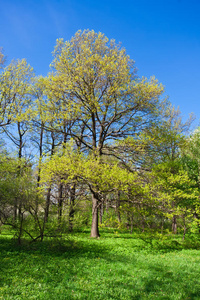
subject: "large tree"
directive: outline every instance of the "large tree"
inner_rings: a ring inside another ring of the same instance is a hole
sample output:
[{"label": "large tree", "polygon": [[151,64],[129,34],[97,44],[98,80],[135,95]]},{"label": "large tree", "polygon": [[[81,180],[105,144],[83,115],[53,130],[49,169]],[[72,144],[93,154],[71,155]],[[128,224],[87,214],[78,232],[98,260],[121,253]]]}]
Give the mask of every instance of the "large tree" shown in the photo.
[{"label": "large tree", "polygon": [[[149,81],[145,78],[139,79],[136,75],[136,70],[133,62],[120,45],[116,44],[115,40],[110,40],[101,33],[97,33],[93,31],[86,30],[84,31],[78,31],[70,41],[64,42],[62,39],[57,41],[54,53],[54,59],[52,65],[53,71],[49,76],[49,80],[47,85],[49,101],[60,106],[56,111],[56,115],[58,119],[69,118],[72,112],[76,121],[70,131],[71,136],[83,147],[88,151],[92,151],[95,156],[99,156],[110,153],[112,140],[122,139],[130,135],[134,136],[151,123],[158,115],[159,97],[163,91],[163,87],[153,77]],[[99,235],[97,228],[97,220],[99,201],[98,193],[94,193],[91,189],[93,201],[93,218],[91,236],[96,237]]]}]

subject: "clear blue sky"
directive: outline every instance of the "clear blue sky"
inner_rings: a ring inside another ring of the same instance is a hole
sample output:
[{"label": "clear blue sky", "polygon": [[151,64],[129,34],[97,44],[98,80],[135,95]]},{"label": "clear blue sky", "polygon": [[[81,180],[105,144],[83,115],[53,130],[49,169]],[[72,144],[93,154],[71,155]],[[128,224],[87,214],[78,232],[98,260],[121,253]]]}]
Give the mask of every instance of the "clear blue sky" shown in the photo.
[{"label": "clear blue sky", "polygon": [[14,58],[26,58],[31,65],[35,69],[36,75],[46,75],[49,70],[49,65],[52,60],[52,54],[57,38],[68,40],[80,29],[92,29],[103,32],[106,36],[122,43],[138,69],[139,76],[149,76],[154,75],[165,86],[166,94],[175,106],[179,106],[185,120],[190,112],[194,112],[197,118],[195,125],[199,125],[200,115],[200,0],[83,0],[0,0],[0,46],[4,48],[8,63]]}]

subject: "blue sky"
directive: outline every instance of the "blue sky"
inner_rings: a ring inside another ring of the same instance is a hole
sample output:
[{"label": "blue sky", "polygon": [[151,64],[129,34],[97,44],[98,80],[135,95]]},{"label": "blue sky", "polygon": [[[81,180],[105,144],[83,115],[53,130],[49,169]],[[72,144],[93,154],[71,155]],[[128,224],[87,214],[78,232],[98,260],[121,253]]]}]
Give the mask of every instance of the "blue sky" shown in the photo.
[{"label": "blue sky", "polygon": [[4,50],[8,63],[14,58],[26,58],[35,71],[36,75],[46,75],[49,70],[49,65],[52,60],[52,54],[57,38],[68,40],[80,29],[92,29],[103,32],[108,38],[113,38],[124,46],[137,67],[139,76],[145,76],[149,77],[153,75],[165,86],[165,93],[176,107],[179,106],[185,121],[190,112],[194,112],[196,116],[195,126],[199,124],[200,116],[200,0],[89,0],[0,0],[0,45]]}]

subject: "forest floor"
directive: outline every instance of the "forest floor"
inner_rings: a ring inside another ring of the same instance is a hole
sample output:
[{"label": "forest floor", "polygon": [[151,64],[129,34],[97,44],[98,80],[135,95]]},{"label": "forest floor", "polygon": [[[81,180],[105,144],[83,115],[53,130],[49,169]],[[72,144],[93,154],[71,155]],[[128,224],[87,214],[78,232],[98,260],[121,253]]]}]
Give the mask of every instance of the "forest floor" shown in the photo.
[{"label": "forest floor", "polygon": [[49,239],[42,242],[29,243],[25,240],[20,247],[9,235],[2,232],[0,236],[0,299],[13,299],[18,300],[44,299],[48,300],[71,299],[125,299],[200,299],[200,245],[187,240],[187,236],[184,242],[178,237],[170,236],[159,239],[149,235],[144,235],[121,233],[113,229],[103,230],[100,239],[91,239],[87,230],[71,235],[67,235],[61,239]]}]

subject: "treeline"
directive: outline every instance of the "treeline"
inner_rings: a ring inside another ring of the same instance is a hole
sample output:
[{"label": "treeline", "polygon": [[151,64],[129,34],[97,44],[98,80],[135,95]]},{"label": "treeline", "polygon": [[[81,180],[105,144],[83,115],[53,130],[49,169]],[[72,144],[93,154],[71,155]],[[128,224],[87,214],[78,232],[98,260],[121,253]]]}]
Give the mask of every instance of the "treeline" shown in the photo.
[{"label": "treeline", "polygon": [[168,232],[178,233],[199,232],[200,209],[199,204],[199,130],[195,131],[189,138],[188,134],[192,118],[183,123],[179,112],[163,96],[164,87],[154,78],[138,78],[134,64],[124,49],[113,40],[110,40],[101,33],[87,30],[77,32],[71,41],[57,40],[50,72],[46,77],[36,77],[32,69],[25,59],[13,61],[6,67],[3,54],[0,55],[1,72],[0,77],[0,119],[1,141],[0,166],[0,223],[13,229],[20,243],[22,236],[28,236],[33,240],[43,240],[44,236],[50,236],[77,228],[91,225],[91,237],[99,237],[99,223],[103,226],[109,226],[141,231],[154,230],[161,233]]}]

